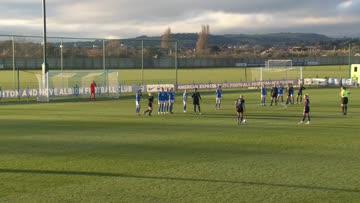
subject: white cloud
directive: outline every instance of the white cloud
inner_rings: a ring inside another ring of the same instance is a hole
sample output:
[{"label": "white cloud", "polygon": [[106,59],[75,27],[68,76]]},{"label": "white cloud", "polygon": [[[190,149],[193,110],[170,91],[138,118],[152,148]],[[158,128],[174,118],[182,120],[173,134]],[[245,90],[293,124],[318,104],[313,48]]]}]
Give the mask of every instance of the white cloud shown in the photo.
[{"label": "white cloud", "polygon": [[[360,33],[360,0],[302,0],[300,4],[299,0],[228,0],[224,1],[214,0],[158,0],[154,1],[144,0],[50,0],[48,4],[48,30],[51,35],[65,35],[93,37],[132,37],[142,35],[157,35],[162,33],[169,25],[173,32],[199,32],[201,24],[209,24],[213,33],[220,34],[224,33],[285,32],[316,32],[328,34],[338,33],[340,27],[347,33]],[[0,26],[3,33],[7,31],[11,33],[21,32],[23,34],[36,34],[41,33],[41,0],[1,0],[0,9]]]},{"label": "white cloud", "polygon": [[360,18],[341,16],[335,16],[333,17],[307,17],[299,19],[295,19],[293,22],[296,24],[301,25],[334,25],[347,23],[360,23]]},{"label": "white cloud", "polygon": [[18,19],[0,19],[0,25],[3,26],[16,26],[33,27],[41,27],[42,25],[40,20],[36,20]]},{"label": "white cloud", "polygon": [[353,5],[353,1],[351,0],[345,0],[339,4],[338,7],[341,9],[345,9],[349,8]]}]

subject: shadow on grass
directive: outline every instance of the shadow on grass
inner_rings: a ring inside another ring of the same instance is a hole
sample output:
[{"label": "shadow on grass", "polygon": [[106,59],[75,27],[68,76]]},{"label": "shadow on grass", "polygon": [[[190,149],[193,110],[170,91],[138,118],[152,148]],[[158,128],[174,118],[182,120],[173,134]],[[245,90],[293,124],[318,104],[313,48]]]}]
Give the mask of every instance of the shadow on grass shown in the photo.
[{"label": "shadow on grass", "polygon": [[126,178],[144,179],[153,180],[159,180],[178,181],[199,182],[216,183],[233,184],[237,184],[255,186],[281,187],[287,188],[300,189],[311,190],[330,191],[341,192],[356,193],[360,193],[360,190],[356,189],[337,188],[331,187],[300,185],[293,184],[273,183],[258,182],[246,181],[226,180],[222,180],[199,178],[173,177],[161,176],[154,176],[136,175],[117,173],[96,172],[74,171],[64,171],[46,170],[24,169],[0,169],[0,173],[30,174],[47,175],[53,175],[76,176],[88,176],[103,177]]}]

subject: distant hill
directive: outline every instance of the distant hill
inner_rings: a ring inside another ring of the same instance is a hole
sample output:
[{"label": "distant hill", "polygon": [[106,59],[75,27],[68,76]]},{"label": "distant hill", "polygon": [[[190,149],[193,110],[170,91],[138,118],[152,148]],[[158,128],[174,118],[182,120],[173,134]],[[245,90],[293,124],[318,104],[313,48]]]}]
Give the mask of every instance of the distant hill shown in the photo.
[{"label": "distant hill", "polygon": [[[313,45],[317,43],[323,43],[330,42],[336,39],[323,35],[319,34],[307,33],[272,33],[270,34],[237,34],[215,35],[210,35],[209,40],[210,46],[246,45],[274,46],[276,47],[285,46]],[[179,33],[175,34],[172,34],[172,39],[179,41],[183,47],[195,47],[198,36],[196,33]],[[124,40],[129,42],[135,39],[140,40],[160,40],[160,36],[154,36],[150,37],[146,36],[140,36],[140,37]]]}]

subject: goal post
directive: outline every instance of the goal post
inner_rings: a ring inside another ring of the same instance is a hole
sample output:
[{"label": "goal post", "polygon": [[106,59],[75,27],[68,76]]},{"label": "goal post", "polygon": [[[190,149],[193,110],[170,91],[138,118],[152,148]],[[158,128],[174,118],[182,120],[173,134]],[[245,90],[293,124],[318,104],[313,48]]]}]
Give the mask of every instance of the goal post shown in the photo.
[{"label": "goal post", "polygon": [[88,97],[90,93],[89,91],[90,84],[94,81],[97,86],[96,95],[102,97],[118,97],[120,93],[119,92],[119,75],[118,71],[114,70],[68,70],[64,71],[58,70],[49,70],[49,88],[51,91],[50,99],[56,99],[56,97],[62,97],[66,96],[77,97]]},{"label": "goal post", "polygon": [[265,68],[292,68],[293,64],[292,60],[269,60],[265,62]]},{"label": "goal post", "polygon": [[48,64],[44,63],[42,65],[41,77],[39,83],[39,91],[43,92],[37,97],[37,101],[40,102],[49,102],[49,74],[47,70],[47,65]]},{"label": "goal post", "polygon": [[293,66],[293,61],[291,60],[269,60],[265,62],[265,66],[260,68],[260,81],[281,80],[302,80],[303,78],[303,68],[298,66]]}]

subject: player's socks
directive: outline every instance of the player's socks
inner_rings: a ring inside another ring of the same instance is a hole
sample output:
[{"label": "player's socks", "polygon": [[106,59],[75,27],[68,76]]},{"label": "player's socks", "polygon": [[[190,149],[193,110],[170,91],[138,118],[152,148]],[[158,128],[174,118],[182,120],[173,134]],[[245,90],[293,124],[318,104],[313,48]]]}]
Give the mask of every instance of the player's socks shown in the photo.
[{"label": "player's socks", "polygon": [[301,119],[301,123],[304,123],[306,118],[306,115],[304,115],[302,121]]},{"label": "player's socks", "polygon": [[173,111],[173,104],[170,104],[170,112],[172,115]]},{"label": "player's socks", "polygon": [[347,115],[347,109],[348,109],[346,105],[345,108],[345,112],[344,110],[345,113],[343,114]]}]

